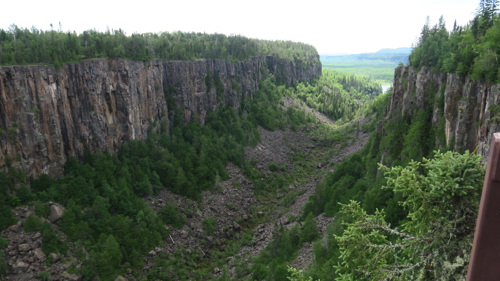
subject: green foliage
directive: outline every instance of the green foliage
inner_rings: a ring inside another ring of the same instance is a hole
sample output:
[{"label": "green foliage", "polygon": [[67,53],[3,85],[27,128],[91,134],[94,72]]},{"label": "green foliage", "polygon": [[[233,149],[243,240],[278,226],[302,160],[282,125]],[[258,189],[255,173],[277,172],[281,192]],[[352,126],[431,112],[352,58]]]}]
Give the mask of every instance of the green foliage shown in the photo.
[{"label": "green foliage", "polygon": [[335,268],[339,275],[338,280],[370,280],[377,279],[406,280],[410,279],[449,280],[460,280],[466,272],[475,225],[475,221],[484,174],[484,169],[480,163],[480,156],[468,153],[462,154],[451,152],[444,153],[436,152],[434,159],[424,159],[423,163],[411,161],[407,167],[399,167],[388,168],[383,166],[387,180],[387,188],[402,194],[404,199],[400,203],[408,212],[407,218],[401,229],[393,228],[386,221],[384,211],[377,211],[372,215],[367,214],[355,200],[343,206],[343,211],[349,215],[352,221],[346,224],[346,230],[336,238],[340,246],[342,262]]},{"label": "green foliage", "polygon": [[186,219],[185,218],[179,211],[178,207],[172,204],[168,203],[166,203],[164,207],[158,212],[159,217],[162,219],[163,223],[172,225],[178,229],[181,229],[185,223]]},{"label": "green foliage", "polygon": [[17,196],[22,204],[26,204],[30,202],[31,202],[33,197],[30,189],[24,184],[23,183],[17,192]]},{"label": "green foliage", "polygon": [[317,80],[307,83],[298,83],[295,87],[296,91],[292,92],[293,96],[307,104],[309,107],[314,108],[323,113],[333,120],[341,121],[345,123],[350,121],[361,114],[363,108],[361,101],[366,102],[371,100],[382,93],[381,85],[371,79],[357,76],[352,74],[324,69],[322,74]]},{"label": "green foliage", "polygon": [[352,73],[356,75],[368,77],[378,82],[385,84],[392,84],[394,77],[394,70],[398,65],[400,63],[407,63],[409,54],[408,50],[403,50],[393,53],[374,53],[338,56],[321,56],[320,58],[324,69],[330,69],[338,71],[342,71]]},{"label": "green foliage", "polygon": [[245,61],[259,54],[264,54],[286,59],[306,69],[319,63],[316,49],[310,45],[288,41],[275,41],[251,39],[238,35],[227,36],[222,34],[186,33],[178,31],[171,33],[167,32],[157,33],[133,34],[128,37],[122,29],[100,32],[93,30],[88,30],[81,33],[57,31],[53,30],[49,31],[39,30],[34,27],[30,29],[19,27],[13,24],[6,30],[0,29],[0,65],[33,64],[53,64],[58,70],[65,62],[78,62],[84,59],[99,58],[127,58],[137,60],[149,60],[155,58],[169,60],[220,59],[234,61]]},{"label": "green foliage", "polygon": [[2,250],[0,250],[0,276],[6,273],[7,269],[9,268],[7,260],[5,260],[5,252]]},{"label": "green foliage", "polygon": [[10,188],[12,182],[11,177],[7,175],[4,171],[0,171],[0,230],[3,230],[9,226],[17,223],[17,220],[15,216],[12,212],[10,208],[10,204],[11,200],[8,191]]},{"label": "green foliage", "polygon": [[42,229],[42,221],[35,215],[29,215],[26,219],[24,223],[24,231],[28,232],[37,231],[41,231]]},{"label": "green foliage", "polygon": [[34,209],[35,213],[37,216],[47,218],[50,213],[50,208],[49,204],[45,203],[45,204],[43,203],[39,200],[38,199],[35,203],[35,207]]},{"label": "green foliage", "polygon": [[7,247],[9,243],[9,241],[5,238],[0,237],[0,249],[3,249]]},{"label": "green foliage", "polygon": [[12,207],[16,207],[20,205],[21,205],[21,201],[16,195],[12,195],[10,199],[10,206]]},{"label": "green foliage", "polygon": [[288,266],[288,273],[292,276],[288,278],[291,281],[313,281],[312,277],[307,278],[304,276],[304,272],[302,270],[298,270],[292,267]]},{"label": "green foliage", "polygon": [[276,163],[272,162],[270,162],[268,166],[269,170],[272,172],[276,172],[280,170],[279,164],[278,166]]},{"label": "green foliage", "polygon": [[430,28],[428,19],[422,30],[420,38],[417,45],[414,49],[410,56],[410,65],[418,69],[422,67],[430,67],[440,72],[455,73],[465,76],[467,75],[476,80],[486,80],[492,83],[500,81],[498,70],[500,65],[497,58],[500,54],[500,19],[497,15],[496,1],[481,1],[476,16],[465,26],[454,26],[452,30],[448,32],[445,27],[444,19],[441,17],[438,24]]},{"label": "green foliage", "polygon": [[45,221],[44,223],[43,221],[40,227],[42,232],[42,249],[45,254],[56,253],[60,253],[65,254],[67,250],[68,246],[66,242],[64,242],[60,241],[54,230],[49,222]]},{"label": "green foliage", "polygon": [[300,238],[299,242],[300,244],[312,241],[318,237],[318,227],[317,229],[316,221],[312,213],[309,213],[307,216],[305,221],[301,228],[300,233]]},{"label": "green foliage", "polygon": [[112,280],[120,273],[116,271],[120,267],[123,257],[123,256],[120,250],[120,246],[116,240],[113,235],[106,236],[103,232],[99,238],[99,242],[97,243],[98,253],[93,255],[94,259],[94,265],[96,265],[98,274],[101,279],[106,280]]},{"label": "green foliage", "polygon": [[215,217],[209,217],[204,219],[203,220],[203,231],[206,235],[211,236],[215,235],[214,234],[214,232],[217,226],[217,221]]},{"label": "green foliage", "polygon": [[50,276],[51,277],[49,273],[46,271],[41,271],[39,274],[40,280],[46,281],[50,280]]}]

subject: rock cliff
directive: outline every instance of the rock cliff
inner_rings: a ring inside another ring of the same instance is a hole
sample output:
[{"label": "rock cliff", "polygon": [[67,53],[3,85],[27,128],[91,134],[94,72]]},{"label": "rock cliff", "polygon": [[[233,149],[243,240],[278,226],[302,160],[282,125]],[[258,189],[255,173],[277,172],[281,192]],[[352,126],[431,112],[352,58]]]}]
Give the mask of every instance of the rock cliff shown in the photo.
[{"label": "rock cliff", "polygon": [[433,107],[433,113],[432,124],[438,126],[444,117],[444,129],[447,145],[451,145],[460,150],[467,149],[471,151],[478,147],[478,153],[482,155],[485,162],[489,151],[489,147],[493,133],[500,130],[500,119],[498,115],[500,111],[495,107],[500,104],[500,84],[492,84],[482,81],[476,81],[469,78],[463,78],[454,74],[443,74],[433,73],[429,68],[422,68],[418,73],[410,67],[398,67],[395,72],[393,95],[390,99],[390,103],[385,118],[391,118],[396,115],[406,113],[412,115],[420,108]]},{"label": "rock cliff", "polygon": [[261,55],[244,62],[231,62],[218,60],[174,61],[151,60],[143,62],[124,59],[94,59],[72,64],[65,64],[60,71],[51,66],[36,65],[24,66],[0,66],[0,169],[10,165],[24,170],[27,174],[36,176],[43,173],[55,176],[61,175],[64,162],[70,156],[82,157],[85,149],[115,152],[123,142],[134,139],[146,139],[149,124],[162,122],[168,126],[171,115],[167,110],[173,106],[167,103],[167,94],[172,95],[176,107],[181,108],[185,124],[195,118],[203,123],[207,112],[220,106],[231,103],[236,107],[243,97],[252,95],[261,79],[269,74],[273,74],[277,80],[287,85],[291,85],[299,81],[308,81],[321,75],[321,64],[318,57],[313,58],[318,62],[311,67],[307,68],[284,59]]}]

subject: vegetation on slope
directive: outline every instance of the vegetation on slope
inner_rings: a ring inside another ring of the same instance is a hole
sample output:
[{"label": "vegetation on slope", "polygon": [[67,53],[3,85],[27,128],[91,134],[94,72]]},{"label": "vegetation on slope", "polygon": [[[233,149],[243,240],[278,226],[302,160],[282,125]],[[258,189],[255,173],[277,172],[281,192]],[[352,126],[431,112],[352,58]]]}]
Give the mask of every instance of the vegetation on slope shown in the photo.
[{"label": "vegetation on slope", "polygon": [[341,121],[345,123],[350,121],[361,114],[361,110],[366,102],[372,100],[382,92],[380,85],[371,79],[358,76],[342,72],[324,69],[321,77],[313,83],[298,83],[295,87],[294,97],[306,103],[311,108],[313,108],[324,114],[334,121]]},{"label": "vegetation on slope", "polygon": [[[350,101],[362,102],[362,97],[365,92],[375,95],[380,87],[368,80],[327,72],[326,76],[306,84],[300,84],[296,88],[277,85],[272,76],[261,81],[259,87],[251,99],[242,100],[240,108],[227,107],[208,113],[205,127],[195,121],[183,126],[178,109],[172,106],[169,110],[173,112],[168,135],[166,122],[151,122],[147,141],[132,141],[123,145],[117,155],[104,152],[86,153],[82,163],[71,156],[65,165],[64,176],[55,180],[44,174],[37,179],[27,179],[25,173],[11,165],[18,159],[8,159],[8,172],[0,172],[1,211],[0,224],[2,230],[17,221],[9,208],[25,204],[35,204],[36,215],[32,215],[25,223],[25,231],[40,231],[43,235],[43,249],[47,254],[53,252],[66,253],[70,248],[83,264],[77,271],[86,281],[98,273],[102,280],[111,280],[131,268],[138,274],[143,266],[143,256],[161,243],[168,236],[163,224],[169,224],[180,229],[186,221],[175,206],[167,205],[157,214],[140,199],[144,196],[157,193],[163,188],[198,201],[203,190],[213,189],[217,182],[229,178],[224,166],[229,162],[239,166],[254,183],[256,193],[269,194],[283,187],[292,179],[275,174],[264,178],[251,164],[244,161],[244,146],[255,146],[261,140],[257,125],[269,130],[283,130],[288,127],[295,129],[313,120],[308,114],[296,107],[283,108],[284,95],[307,97],[320,88],[342,90],[340,95],[330,96],[330,100],[338,105],[336,116],[346,122],[355,117]],[[291,252],[296,252],[300,244],[315,239],[313,217],[307,219],[310,226],[295,232],[298,238],[286,252],[272,250],[271,259],[280,259],[273,264],[289,259]],[[48,217],[48,201],[56,202],[67,207],[59,226],[67,239],[62,241],[48,223],[39,219]],[[184,267],[177,272],[180,278],[194,268]],[[167,270],[157,269],[155,276],[166,276]],[[170,105],[175,105],[168,90],[165,94]],[[208,276],[207,272],[200,272],[200,276]],[[269,258],[263,257],[261,262],[266,262]],[[286,268],[280,266],[280,273]],[[349,95],[351,89],[355,94]]]},{"label": "vegetation on slope", "polygon": [[94,30],[87,30],[80,34],[73,32],[63,32],[61,27],[57,30],[44,31],[33,27],[29,29],[11,25],[8,30],[0,29],[0,65],[52,64],[58,68],[67,62],[78,62],[84,59],[101,58],[127,58],[135,60],[147,60],[156,58],[166,60],[220,59],[234,61],[244,61],[259,54],[265,54],[286,59],[306,68],[318,63],[317,52],[314,47],[306,44],[289,41],[273,41],[252,39],[237,35],[228,36],[221,34],[214,34],[174,32],[151,33],[126,35],[121,29],[102,32]]},{"label": "vegetation on slope", "polygon": [[457,26],[456,23],[451,31],[446,30],[444,18],[440,18],[438,23],[431,27],[428,19],[422,30],[417,44],[410,56],[410,65],[418,69],[422,67],[432,67],[436,72],[455,73],[464,76],[469,76],[476,80],[486,80],[491,83],[495,83],[500,82],[500,78],[498,70],[500,66],[498,59],[500,55],[500,17],[498,14],[498,0],[481,0],[476,15],[472,21],[465,26]]}]

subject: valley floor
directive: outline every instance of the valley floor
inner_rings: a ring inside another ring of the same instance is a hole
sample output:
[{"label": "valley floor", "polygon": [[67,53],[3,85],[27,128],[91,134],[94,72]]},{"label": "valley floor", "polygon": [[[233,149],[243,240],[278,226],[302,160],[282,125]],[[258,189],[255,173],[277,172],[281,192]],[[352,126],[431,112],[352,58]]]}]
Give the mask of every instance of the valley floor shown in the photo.
[{"label": "valley floor", "polygon": [[[324,115],[303,105],[291,98],[285,98],[285,106],[299,106],[314,116],[318,122],[304,127],[299,127],[296,132],[289,129],[282,131],[268,131],[260,127],[261,141],[255,148],[245,148],[245,157],[264,178],[278,172],[282,177],[293,176],[296,180],[286,188],[279,190],[271,196],[256,195],[254,184],[245,176],[240,168],[230,163],[226,167],[230,176],[229,180],[221,181],[213,191],[204,191],[202,201],[196,202],[164,189],[157,195],[143,198],[155,211],[159,211],[166,203],[177,205],[180,210],[187,217],[187,223],[180,229],[168,226],[169,234],[163,241],[162,245],[154,249],[144,258],[145,264],[142,276],[147,276],[148,272],[155,269],[155,259],[180,259],[186,262],[180,266],[194,269],[187,273],[188,279],[198,279],[195,269],[210,268],[211,274],[208,278],[221,276],[225,270],[229,276],[235,278],[238,265],[244,263],[248,265],[251,258],[257,256],[272,241],[274,228],[280,225],[290,228],[297,224],[303,207],[315,189],[316,185],[321,182],[326,174],[333,172],[333,166],[347,156],[360,151],[368,141],[369,134],[361,131],[360,126],[370,121],[362,117],[352,122],[358,124],[349,141],[343,145],[323,140],[314,134],[322,124],[332,128],[336,124]],[[48,271],[54,280],[78,280],[78,276],[65,272],[71,264],[71,248],[63,263],[48,264],[32,262],[30,258],[25,261],[16,260],[22,254],[14,248],[28,243],[32,249],[32,256],[37,254],[36,248],[40,246],[40,236],[35,233],[25,233],[22,229],[22,224],[28,215],[33,213],[33,207],[24,206],[16,208],[15,212],[20,223],[3,232],[2,237],[8,238],[14,246],[6,257],[10,266],[15,267],[24,264],[32,269],[20,275],[12,274],[6,279],[17,280],[29,280],[42,270]],[[295,258],[289,265],[301,269],[305,268],[313,261],[312,243],[304,243]],[[324,235],[327,225],[334,219],[321,215],[316,218],[320,236]],[[204,226],[211,218],[214,225],[213,234],[207,236]],[[275,163],[282,169],[274,173],[270,170],[270,163]],[[135,280],[130,270],[124,277],[128,280]],[[296,155],[301,155],[301,159],[297,160]]]}]

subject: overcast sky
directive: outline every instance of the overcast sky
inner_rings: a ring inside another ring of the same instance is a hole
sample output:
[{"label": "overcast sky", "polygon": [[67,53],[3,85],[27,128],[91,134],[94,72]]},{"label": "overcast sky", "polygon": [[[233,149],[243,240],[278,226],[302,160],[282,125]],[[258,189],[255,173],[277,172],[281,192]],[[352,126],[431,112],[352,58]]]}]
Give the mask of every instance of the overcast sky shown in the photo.
[{"label": "overcast sky", "polygon": [[247,37],[274,40],[289,40],[307,43],[316,47],[319,53],[360,53],[375,52],[383,48],[410,47],[416,40],[428,15],[432,25],[443,15],[449,29],[457,19],[457,24],[464,25],[472,18],[480,0],[360,0],[356,1],[342,0],[322,0],[283,1],[263,0],[241,1],[210,0],[120,1],[92,0],[82,1],[34,0],[0,0],[0,28],[7,29],[11,23],[21,27],[49,30],[51,22],[56,30],[61,22],[63,30],[81,32],[88,29],[104,30],[121,28],[128,34],[150,32],[173,31],[239,34]]}]

